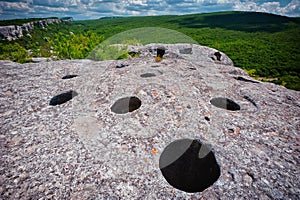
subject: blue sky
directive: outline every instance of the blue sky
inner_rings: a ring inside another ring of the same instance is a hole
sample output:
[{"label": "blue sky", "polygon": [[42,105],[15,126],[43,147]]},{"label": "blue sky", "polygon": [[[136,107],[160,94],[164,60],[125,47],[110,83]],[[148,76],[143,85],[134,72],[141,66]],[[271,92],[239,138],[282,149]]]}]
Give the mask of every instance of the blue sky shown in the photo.
[{"label": "blue sky", "polygon": [[272,13],[287,16],[300,17],[300,0],[273,0],[269,1],[265,0],[0,0],[0,20],[7,19],[38,17],[51,17],[49,16],[59,17],[72,16],[75,20],[88,19],[95,19],[107,16],[134,16],[163,15],[173,14],[178,15],[196,13],[203,13],[221,11],[252,11]]}]

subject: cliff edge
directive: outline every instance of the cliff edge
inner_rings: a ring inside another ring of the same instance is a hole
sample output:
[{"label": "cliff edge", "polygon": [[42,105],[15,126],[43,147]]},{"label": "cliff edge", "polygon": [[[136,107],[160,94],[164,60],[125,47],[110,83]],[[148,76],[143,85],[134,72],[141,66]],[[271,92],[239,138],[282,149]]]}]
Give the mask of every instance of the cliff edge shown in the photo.
[{"label": "cliff edge", "polygon": [[3,40],[9,40],[9,41],[18,39],[23,37],[24,35],[23,36],[24,31],[28,33],[34,29],[34,27],[37,27],[42,29],[46,27],[50,24],[56,23],[60,23],[63,21],[60,19],[43,19],[45,20],[41,20],[32,22],[24,23],[24,24],[20,26],[18,25],[0,26],[0,39]]}]

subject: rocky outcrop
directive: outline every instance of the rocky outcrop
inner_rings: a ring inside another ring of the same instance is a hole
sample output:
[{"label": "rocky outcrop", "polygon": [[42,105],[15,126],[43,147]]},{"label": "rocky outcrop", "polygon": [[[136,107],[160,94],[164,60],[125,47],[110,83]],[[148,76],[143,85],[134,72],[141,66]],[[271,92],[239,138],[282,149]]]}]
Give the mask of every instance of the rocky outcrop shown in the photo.
[{"label": "rocky outcrop", "polygon": [[65,17],[60,19],[65,22],[70,22],[74,21],[73,17]]},{"label": "rocky outcrop", "polygon": [[[229,57],[221,52],[219,58],[211,59],[218,50],[196,45],[178,44],[174,45],[152,44],[147,46],[129,47],[131,52],[137,52],[140,57],[123,60],[96,61],[88,60],[68,60],[20,64],[7,61],[0,61],[0,95],[1,100],[0,121],[1,132],[0,137],[0,193],[2,199],[190,199],[288,199],[297,200],[300,194],[299,174],[300,93],[274,84],[255,81],[242,70],[235,67]],[[61,104],[49,105],[52,98],[71,90],[76,91],[76,95]],[[155,62],[156,49],[161,46],[165,47],[165,53],[161,62]],[[61,78],[71,74],[79,75],[70,79]],[[144,74],[155,74],[155,76],[140,76]],[[245,81],[238,76],[252,81]]]},{"label": "rocky outcrop", "polygon": [[0,39],[5,40],[9,40],[9,41],[18,39],[23,37],[23,33],[26,32],[28,33],[34,29],[34,27],[37,27],[42,29],[46,27],[50,24],[57,23],[61,23],[61,20],[59,19],[46,19],[38,21],[25,23],[24,24],[20,26],[16,25],[4,26],[0,26]]}]

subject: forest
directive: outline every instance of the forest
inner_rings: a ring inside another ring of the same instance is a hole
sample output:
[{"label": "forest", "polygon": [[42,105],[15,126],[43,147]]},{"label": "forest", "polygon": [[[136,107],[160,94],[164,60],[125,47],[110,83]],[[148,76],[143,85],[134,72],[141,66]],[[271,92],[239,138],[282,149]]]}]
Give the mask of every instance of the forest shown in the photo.
[{"label": "forest", "polygon": [[[44,29],[35,28],[29,35],[14,41],[0,41],[0,59],[7,59],[22,63],[31,61],[30,57],[54,57],[57,59],[78,59],[87,58],[96,47],[102,42],[116,34],[136,28],[151,27],[157,27],[170,29],[188,36],[201,45],[207,46],[218,49],[228,55],[233,61],[235,65],[247,71],[249,75],[254,77],[263,81],[270,81],[294,90],[300,90],[300,18],[293,18],[264,13],[248,12],[219,12],[215,13],[182,15],[135,17],[107,17],[93,20],[66,22],[51,25]],[[152,42],[146,39],[141,42],[140,38],[130,38],[123,41],[128,44],[132,43],[139,43],[143,44]],[[17,24],[28,20],[19,21],[18,19],[10,22],[4,21],[0,22],[0,25]],[[182,42],[173,38],[173,40],[168,40],[169,43],[173,43]],[[104,59],[110,59],[109,55],[97,57]],[[108,50],[106,54],[114,51],[106,46]],[[123,56],[118,59],[126,58],[128,56]]]}]

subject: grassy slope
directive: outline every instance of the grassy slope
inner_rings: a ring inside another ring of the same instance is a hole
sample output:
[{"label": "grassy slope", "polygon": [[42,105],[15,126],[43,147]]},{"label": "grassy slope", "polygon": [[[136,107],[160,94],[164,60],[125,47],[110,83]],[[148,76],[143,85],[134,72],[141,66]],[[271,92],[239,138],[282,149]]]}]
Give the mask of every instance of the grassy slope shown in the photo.
[{"label": "grassy slope", "polygon": [[[197,14],[178,16],[161,16],[141,17],[109,18],[96,20],[80,21],[75,21],[62,26],[55,25],[47,30],[36,30],[31,41],[37,41],[45,46],[45,42],[38,36],[49,36],[58,31],[67,33],[71,31],[77,34],[86,32],[91,30],[107,38],[121,32],[135,28],[148,27],[159,27],[172,29],[190,36],[200,44],[218,49],[228,55],[234,62],[236,66],[247,70],[251,70],[252,75],[266,77],[276,77],[280,79],[276,83],[286,85],[288,88],[300,90],[300,65],[300,18],[291,18],[275,15],[262,13],[242,12],[218,12],[220,13]],[[28,39],[24,38],[18,42],[23,46],[28,45]]]}]

